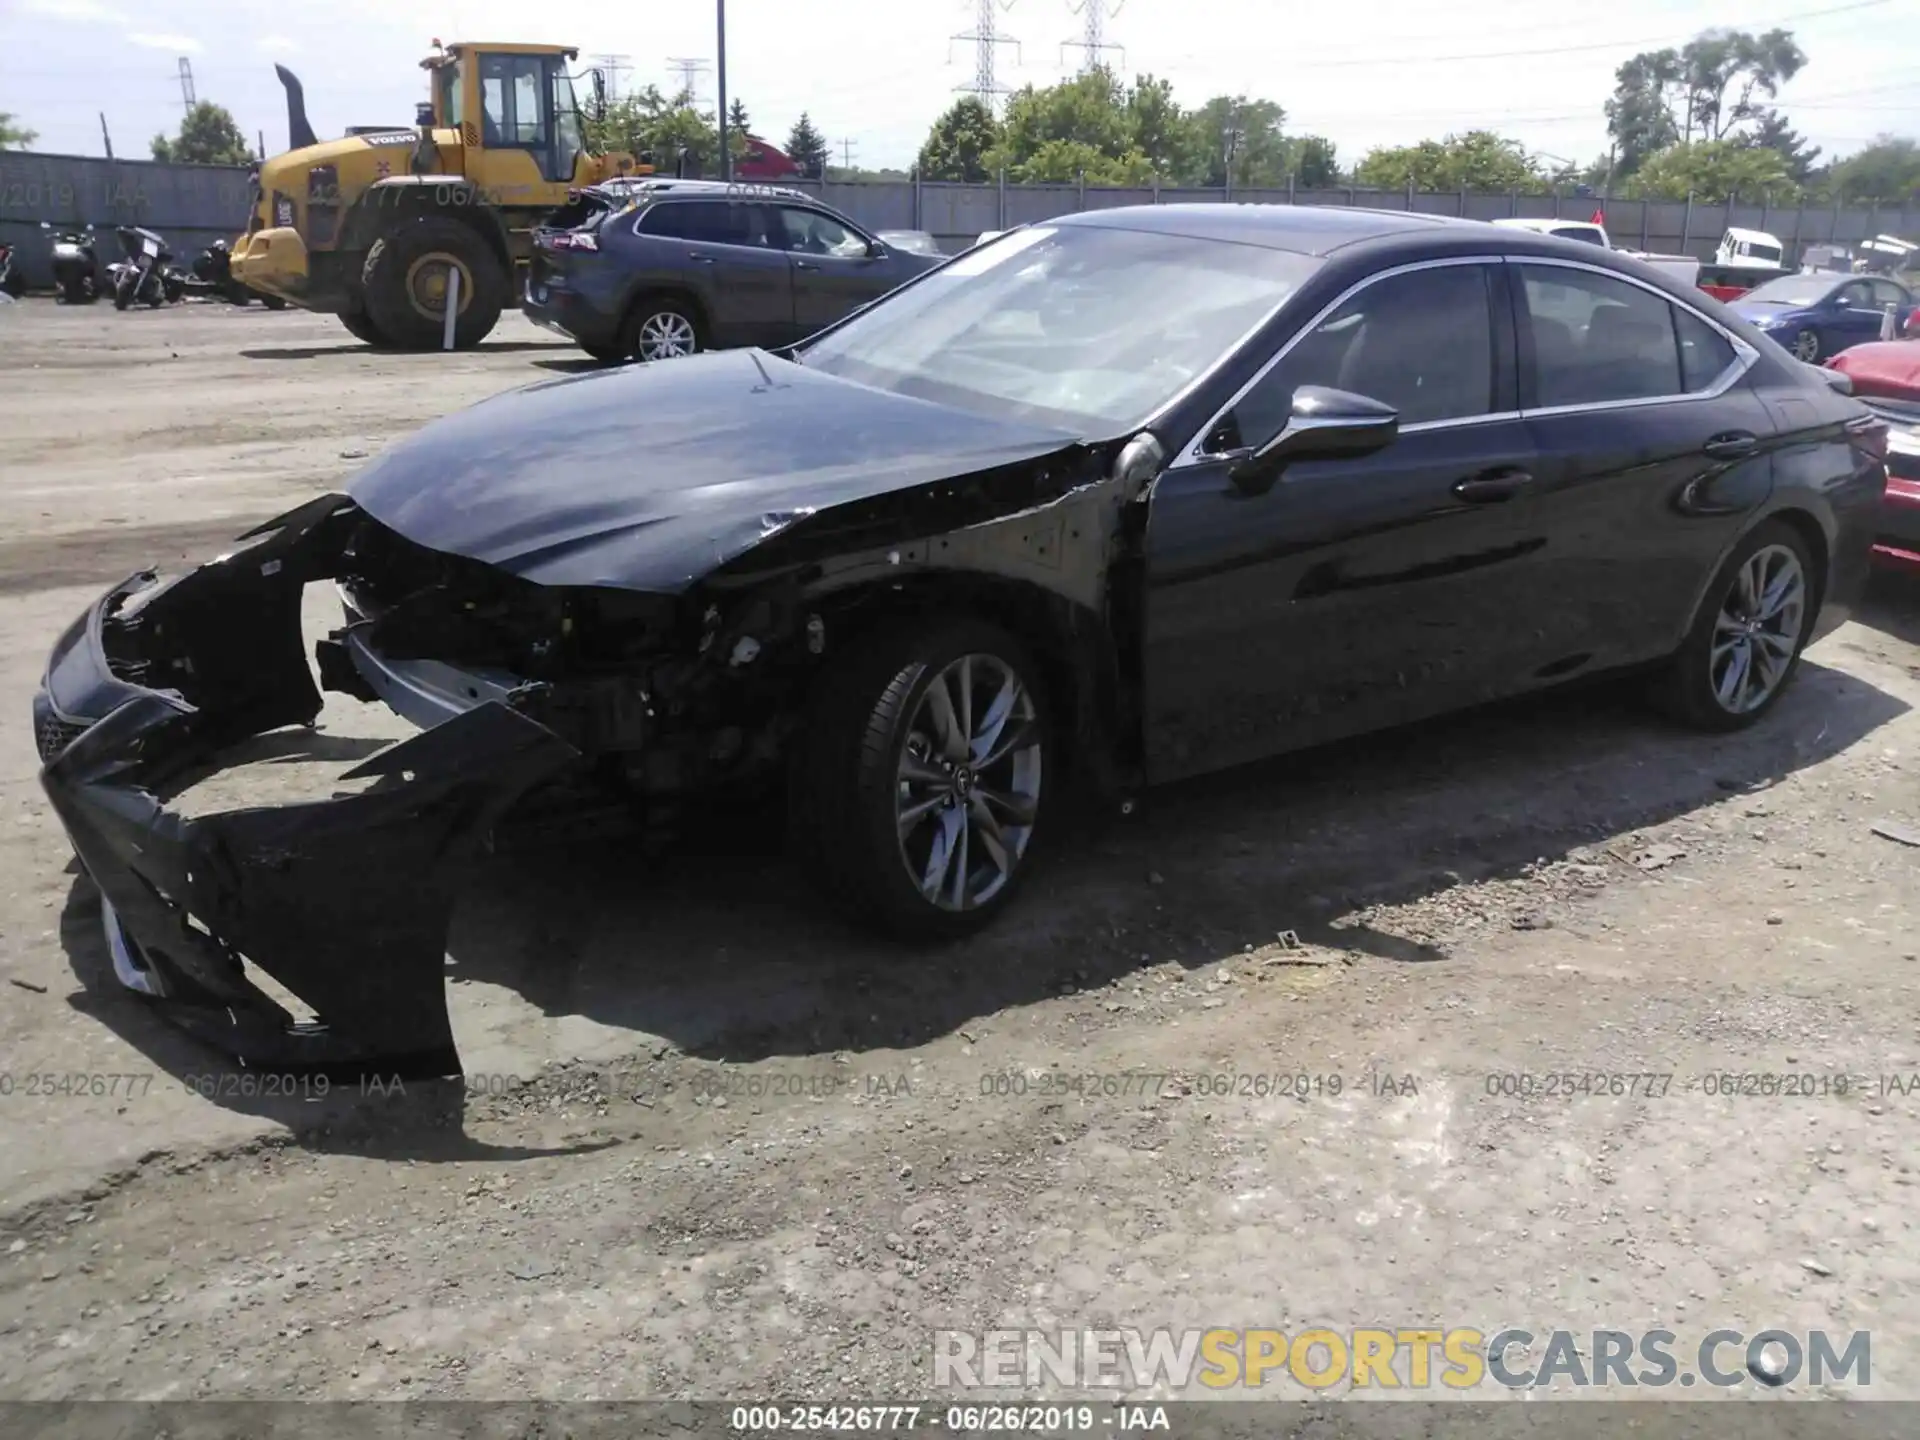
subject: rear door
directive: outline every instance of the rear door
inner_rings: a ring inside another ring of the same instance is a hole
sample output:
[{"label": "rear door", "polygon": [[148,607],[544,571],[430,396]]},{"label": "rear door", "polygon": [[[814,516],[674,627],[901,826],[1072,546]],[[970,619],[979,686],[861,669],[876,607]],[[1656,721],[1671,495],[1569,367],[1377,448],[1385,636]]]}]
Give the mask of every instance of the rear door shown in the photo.
[{"label": "rear door", "polygon": [[803,338],[833,323],[895,287],[903,277],[886,257],[871,254],[869,238],[826,213],[799,205],[774,206],[776,234],[789,253],[793,271],[796,338]]},{"label": "rear door", "polygon": [[642,211],[635,232],[647,240],[657,275],[640,277],[639,287],[668,280],[692,290],[705,308],[713,346],[778,345],[790,340],[794,322],[794,288],[787,254],[770,239],[767,208],[757,202],[722,198],[705,199],[664,199]]},{"label": "rear door", "polygon": [[1830,355],[1853,345],[1877,339],[1882,324],[1882,311],[1876,301],[1874,280],[1862,277],[1852,280],[1840,287],[1833,297],[1831,305],[1823,311],[1818,322],[1823,355]]},{"label": "rear door", "polygon": [[1564,673],[1652,659],[1677,645],[1700,587],[1750,515],[1770,494],[1776,425],[1763,401],[1741,382],[1755,355],[1747,345],[1656,289],[1612,272],[1567,262],[1529,258],[1510,265],[1520,329],[1522,403],[1536,448],[1539,496],[1554,512],[1545,553],[1556,579],[1557,601],[1528,620],[1535,664]]}]

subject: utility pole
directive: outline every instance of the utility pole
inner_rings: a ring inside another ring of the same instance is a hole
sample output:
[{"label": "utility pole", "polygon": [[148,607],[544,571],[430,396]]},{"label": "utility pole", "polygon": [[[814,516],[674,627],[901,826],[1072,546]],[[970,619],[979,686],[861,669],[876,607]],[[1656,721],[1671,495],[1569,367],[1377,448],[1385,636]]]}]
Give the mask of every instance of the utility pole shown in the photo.
[{"label": "utility pole", "polygon": [[844,138],[839,142],[843,153],[843,169],[851,171],[852,167],[851,153],[854,146],[857,142],[848,138]]},{"label": "utility pole", "polygon": [[110,135],[103,110],[99,116],[106,157],[110,160],[114,158]]},{"label": "utility pole", "polygon": [[1104,26],[1107,19],[1118,15],[1125,1],[1114,4],[1111,12],[1106,9],[1107,0],[1081,0],[1078,4],[1068,3],[1069,12],[1083,16],[1083,36],[1078,42],[1070,41],[1062,42],[1061,51],[1076,47],[1082,51],[1081,72],[1085,73],[1104,63],[1103,52],[1118,51],[1120,67],[1126,66],[1124,47],[1107,43],[1104,38]]},{"label": "utility pole", "polygon": [[717,86],[717,124],[720,155],[720,172],[722,181],[730,181],[732,177],[732,159],[730,150],[727,109],[726,66],[725,0],[716,0]]},{"label": "utility pole", "polygon": [[1019,42],[1013,38],[1001,36],[997,28],[997,11],[1009,9],[1014,0],[975,0],[975,25],[973,30],[950,37],[949,64],[952,58],[952,42],[957,41],[969,42],[974,46],[975,72],[972,83],[954,88],[976,95],[990,112],[994,110],[998,97],[1006,93],[1008,87],[998,82],[996,75],[997,47],[1002,44],[1013,44],[1019,64]]},{"label": "utility pole", "polygon": [[190,112],[196,103],[195,90],[190,58],[183,56],[178,58],[178,76],[181,89],[184,110]]}]

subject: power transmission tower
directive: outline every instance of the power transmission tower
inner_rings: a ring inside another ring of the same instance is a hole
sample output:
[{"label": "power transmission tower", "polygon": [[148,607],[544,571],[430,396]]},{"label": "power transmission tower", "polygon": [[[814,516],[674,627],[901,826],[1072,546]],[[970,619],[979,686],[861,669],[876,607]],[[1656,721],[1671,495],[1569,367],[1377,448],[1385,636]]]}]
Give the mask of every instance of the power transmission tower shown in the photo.
[{"label": "power transmission tower", "polygon": [[196,102],[195,88],[190,60],[183,56],[178,58],[178,74],[184,110],[191,111]]},{"label": "power transmission tower", "polygon": [[681,74],[681,91],[691,97],[697,100],[699,77],[711,68],[707,60],[700,58],[669,58],[668,66]]},{"label": "power transmission tower", "polygon": [[970,42],[974,46],[975,72],[972,83],[954,88],[975,95],[992,111],[998,98],[1010,89],[996,80],[996,67],[999,44],[1012,44],[1016,52],[1016,64],[1020,63],[1018,40],[998,34],[998,11],[1009,9],[1014,0],[975,0],[975,28],[971,31],[950,37],[949,64],[952,59],[952,41]]},{"label": "power transmission tower", "polygon": [[1078,4],[1068,3],[1069,12],[1083,16],[1083,32],[1081,40],[1062,42],[1061,51],[1077,48],[1082,52],[1081,71],[1089,71],[1104,63],[1104,52],[1118,52],[1120,67],[1126,66],[1124,47],[1107,43],[1104,38],[1106,20],[1117,16],[1124,3],[1120,0],[1108,11],[1107,0],[1081,0]]}]

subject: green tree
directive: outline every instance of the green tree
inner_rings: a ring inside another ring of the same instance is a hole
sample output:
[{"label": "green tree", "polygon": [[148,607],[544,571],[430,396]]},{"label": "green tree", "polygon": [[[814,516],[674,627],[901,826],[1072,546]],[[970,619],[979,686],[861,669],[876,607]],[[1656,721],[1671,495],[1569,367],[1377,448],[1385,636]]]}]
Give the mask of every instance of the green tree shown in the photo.
[{"label": "green tree", "polygon": [[1816,159],[1821,153],[1820,147],[1812,146],[1788,124],[1785,116],[1779,110],[1769,108],[1759,115],[1755,129],[1749,138],[1750,144],[1770,150],[1779,155],[1790,177],[1796,184],[1805,187],[1813,180]]},{"label": "green tree", "polygon": [[719,153],[717,128],[712,113],[697,109],[688,90],[669,95],[652,84],[610,103],[603,118],[587,120],[588,141],[597,151],[626,150],[652,163],[661,174],[678,173],[684,164],[687,174],[700,174],[716,166]]},{"label": "green tree", "polygon": [[1196,138],[1179,104],[1175,100],[1170,82],[1144,74],[1137,77],[1125,100],[1130,148],[1145,156],[1160,178],[1178,181],[1189,179],[1200,161]]},{"label": "green tree", "polygon": [[787,138],[786,153],[798,165],[803,176],[817,180],[823,178],[828,158],[828,148],[825,138],[811,120],[809,115],[803,111],[790,130]]},{"label": "green tree", "polygon": [[1376,189],[1397,190],[1504,192],[1545,188],[1546,180],[1538,165],[1518,142],[1484,131],[1476,130],[1410,146],[1375,148],[1354,168],[1355,185]]},{"label": "green tree", "polygon": [[1244,95],[1212,97],[1188,115],[1188,126],[1198,163],[1183,179],[1185,183],[1216,188],[1227,185],[1230,165],[1233,186],[1239,189],[1284,188],[1289,168],[1290,149],[1284,133],[1285,111],[1277,102],[1250,99]]},{"label": "green tree", "polygon": [[247,142],[230,111],[210,101],[199,101],[184,116],[178,135],[170,141],[164,135],[156,135],[151,142],[152,159],[163,162],[245,166],[255,159]]},{"label": "green tree", "polygon": [[1679,53],[1671,48],[1638,54],[1616,69],[1616,89],[1604,106],[1609,132],[1615,143],[1616,158],[1615,173],[1622,177],[1632,175],[1648,158],[1680,140],[1680,128],[1674,117],[1672,94],[1680,82],[1681,64]]},{"label": "green tree", "polygon": [[1334,142],[1319,135],[1306,135],[1289,141],[1290,159],[1289,167],[1297,187],[1312,190],[1330,189],[1340,183],[1341,175]]},{"label": "green tree", "polygon": [[24,149],[32,144],[37,138],[37,132],[18,123],[15,116],[9,112],[0,112],[0,151],[11,149]]},{"label": "green tree", "polygon": [[[1002,131],[1003,156],[1011,174],[1023,168],[1052,143],[1083,147],[1087,152],[1117,159],[1132,150],[1131,129],[1122,87],[1109,69],[1099,66],[1058,84],[1039,89],[1029,83],[1008,99]],[[1067,154],[1055,145],[1052,154]]]},{"label": "green tree", "polygon": [[1796,191],[1785,161],[1774,150],[1733,139],[1699,141],[1673,146],[1646,160],[1626,187],[1630,198],[1658,200],[1682,200],[1691,195],[1696,201],[1712,204],[1743,196],[1756,201],[1769,194],[1778,198]]},{"label": "green tree", "polygon": [[1652,156],[1674,144],[1723,140],[1761,132],[1773,112],[1763,101],[1773,99],[1780,85],[1797,75],[1808,61],[1789,30],[1776,28],[1760,34],[1730,29],[1705,30],[1679,49],[1668,48],[1637,54],[1616,70],[1616,87],[1605,108],[1617,155],[1616,175],[1631,176]]},{"label": "green tree", "polygon": [[986,104],[976,96],[966,95],[954,103],[934,123],[918,155],[917,168],[923,180],[983,183],[992,177],[989,160],[1002,142],[1000,126]]},{"label": "green tree", "polygon": [[1920,197],[1920,142],[1883,134],[1871,144],[1832,166],[1827,180],[1834,198],[1843,202],[1868,201],[1905,201]]}]

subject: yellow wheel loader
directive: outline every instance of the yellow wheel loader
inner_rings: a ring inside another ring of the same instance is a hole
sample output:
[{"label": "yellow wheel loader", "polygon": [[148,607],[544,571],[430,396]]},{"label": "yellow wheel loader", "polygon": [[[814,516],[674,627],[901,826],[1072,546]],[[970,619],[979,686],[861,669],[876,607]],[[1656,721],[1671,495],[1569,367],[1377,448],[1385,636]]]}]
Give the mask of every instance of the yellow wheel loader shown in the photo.
[{"label": "yellow wheel loader", "polygon": [[458,277],[453,341],[458,349],[476,345],[492,330],[502,310],[518,306],[534,227],[575,189],[621,175],[652,173],[629,154],[590,155],[568,65],[578,56],[575,48],[525,44],[439,43],[421,66],[429,72],[431,99],[418,105],[413,129],[356,127],[340,140],[318,141],[307,118],[301,82],[283,66],[275,66],[288,99],[290,151],[259,164],[246,234],[232,245],[231,274],[244,285],[310,310],[337,314],[351,334],[373,345],[408,350],[441,348],[452,277]]}]

